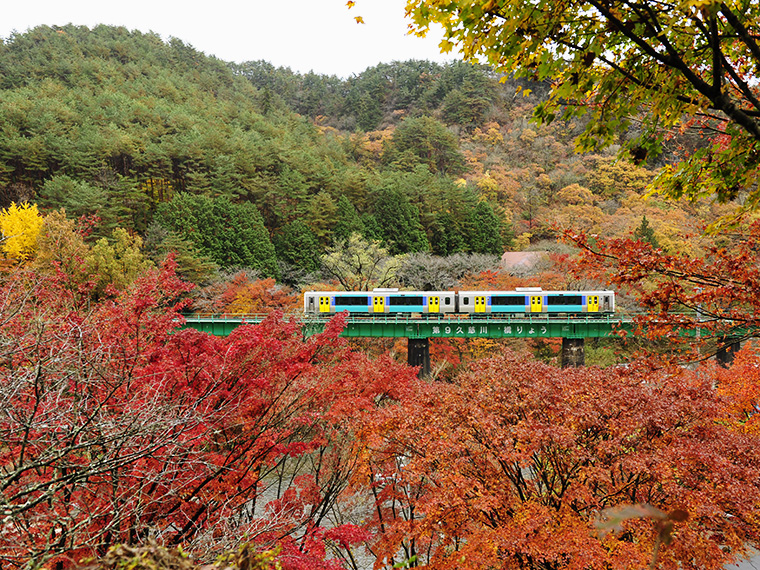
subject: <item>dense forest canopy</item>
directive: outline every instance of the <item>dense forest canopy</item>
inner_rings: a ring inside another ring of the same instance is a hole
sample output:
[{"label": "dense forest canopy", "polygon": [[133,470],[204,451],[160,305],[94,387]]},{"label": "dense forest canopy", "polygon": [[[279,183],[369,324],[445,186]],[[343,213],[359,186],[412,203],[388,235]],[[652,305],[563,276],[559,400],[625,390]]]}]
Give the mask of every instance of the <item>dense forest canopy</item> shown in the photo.
[{"label": "dense forest canopy", "polygon": [[[441,256],[464,252],[499,254],[506,249],[523,249],[556,236],[558,228],[572,224],[599,232],[631,233],[646,218],[663,247],[685,246],[683,231],[721,212],[704,202],[683,207],[640,201],[640,196],[662,162],[634,166],[602,154],[575,155],[572,141],[586,126],[574,117],[543,126],[530,124],[531,113],[548,96],[550,84],[500,76],[487,67],[458,62],[445,65],[421,61],[383,63],[345,80],[311,73],[303,75],[259,61],[231,65],[201,53],[177,39],[165,42],[155,35],[106,26],[91,28],[71,26],[41,27],[8,38],[0,47],[0,207],[23,202],[37,203],[44,211],[65,208],[68,216],[96,215],[92,236],[110,238],[117,227],[140,234],[154,251],[166,251],[165,241],[207,257],[223,267],[251,264],[235,257],[224,259],[203,236],[212,226],[188,228],[189,220],[171,221],[164,212],[182,210],[169,204],[203,197],[256,207],[266,230],[264,249],[278,258],[255,265],[266,275],[306,275],[329,246],[355,231],[368,240],[379,240],[393,255],[424,250]],[[487,237],[473,230],[487,226]]]}]

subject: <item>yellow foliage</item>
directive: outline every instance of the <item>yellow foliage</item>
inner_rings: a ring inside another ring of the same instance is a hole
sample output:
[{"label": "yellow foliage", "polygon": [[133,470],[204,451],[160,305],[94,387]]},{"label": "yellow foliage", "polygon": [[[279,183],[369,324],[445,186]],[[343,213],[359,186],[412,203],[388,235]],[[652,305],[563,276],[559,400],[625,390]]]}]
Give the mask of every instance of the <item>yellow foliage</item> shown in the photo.
[{"label": "yellow foliage", "polygon": [[125,289],[138,277],[153,266],[152,262],[144,256],[141,250],[142,246],[142,239],[138,236],[131,236],[127,230],[117,227],[112,233],[112,241],[102,238],[90,249],[85,262],[92,279],[96,282],[94,292],[97,296],[104,294],[109,286],[114,287],[119,290]]},{"label": "yellow foliage", "polygon": [[595,201],[593,194],[590,190],[576,183],[563,187],[553,198],[560,204],[585,205],[593,205]]},{"label": "yellow foliage", "polygon": [[571,203],[564,206],[552,208],[552,211],[547,215],[550,221],[561,229],[567,229],[587,231],[599,231],[600,225],[605,219],[604,212],[598,207],[591,204],[573,204]]},{"label": "yellow foliage", "polygon": [[522,132],[518,137],[521,143],[527,146],[529,146],[533,144],[538,136],[536,132],[529,128],[525,128]]},{"label": "yellow foliage", "polygon": [[17,206],[14,201],[10,207],[0,212],[0,230],[3,239],[2,246],[6,256],[23,260],[30,258],[35,254],[36,250],[37,239],[44,223],[43,219],[39,212],[36,204],[23,203]]},{"label": "yellow foliage", "polygon": [[499,185],[495,179],[489,175],[491,174],[487,172],[485,176],[477,181],[477,186],[481,196],[489,201],[496,202],[498,201]]},{"label": "yellow foliage", "polygon": [[34,264],[39,271],[50,274],[60,271],[67,277],[67,282],[75,289],[89,280],[89,276],[85,260],[90,251],[81,234],[77,231],[76,222],[67,218],[64,209],[52,211],[45,217],[44,224],[37,242],[38,249]]},{"label": "yellow foliage", "polygon": [[625,195],[632,192],[641,195],[654,177],[653,172],[624,160],[615,160],[610,158],[590,157],[586,160],[595,163],[594,167],[589,173],[588,179],[590,187],[596,194],[608,197]]},{"label": "yellow foliage", "polygon": [[527,248],[530,244],[530,240],[534,234],[526,232],[515,238],[514,242],[513,251],[521,251]]},{"label": "yellow foliage", "polygon": [[350,142],[353,148],[352,149],[360,162],[365,164],[380,163],[385,145],[391,138],[393,133],[393,128],[388,128],[378,131],[372,131],[358,135],[350,135]]},{"label": "yellow foliage", "polygon": [[481,128],[476,128],[472,136],[473,140],[494,146],[504,143],[504,139],[501,133],[499,124],[494,122],[484,125],[485,133]]}]

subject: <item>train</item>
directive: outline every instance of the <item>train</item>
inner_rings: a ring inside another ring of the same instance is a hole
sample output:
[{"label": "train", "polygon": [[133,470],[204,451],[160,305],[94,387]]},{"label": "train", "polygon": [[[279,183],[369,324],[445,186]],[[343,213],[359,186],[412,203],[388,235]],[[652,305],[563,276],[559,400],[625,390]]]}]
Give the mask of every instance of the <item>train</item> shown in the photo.
[{"label": "train", "polygon": [[615,292],[607,290],[587,291],[544,291],[539,287],[526,287],[508,291],[479,291],[475,290],[443,291],[403,291],[393,288],[382,288],[369,291],[307,291],[304,296],[304,310],[306,314],[327,316],[343,312],[362,314],[410,315],[417,314],[424,316],[456,314],[479,315],[506,315],[543,313],[547,314],[568,315],[580,314],[601,316],[615,313]]}]

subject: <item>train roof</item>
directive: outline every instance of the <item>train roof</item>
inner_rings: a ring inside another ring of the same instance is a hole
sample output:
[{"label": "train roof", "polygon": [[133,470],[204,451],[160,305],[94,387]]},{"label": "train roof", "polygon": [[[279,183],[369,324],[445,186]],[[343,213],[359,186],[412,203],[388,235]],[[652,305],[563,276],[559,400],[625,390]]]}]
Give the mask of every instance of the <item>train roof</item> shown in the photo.
[{"label": "train roof", "polygon": [[433,291],[406,291],[395,289],[375,289],[371,291],[306,291],[305,294],[330,295],[373,295],[380,294],[389,295],[442,295],[456,293],[460,294],[479,295],[497,295],[512,294],[516,295],[537,294],[571,295],[586,294],[614,294],[613,290],[544,290],[539,287],[526,287],[513,290],[455,290]]},{"label": "train roof", "polygon": [[613,290],[544,290],[540,288],[518,288],[514,290],[459,290],[458,294],[479,295],[501,295],[508,294],[521,295],[540,294],[544,295],[548,294],[557,295],[601,294],[614,294]]}]

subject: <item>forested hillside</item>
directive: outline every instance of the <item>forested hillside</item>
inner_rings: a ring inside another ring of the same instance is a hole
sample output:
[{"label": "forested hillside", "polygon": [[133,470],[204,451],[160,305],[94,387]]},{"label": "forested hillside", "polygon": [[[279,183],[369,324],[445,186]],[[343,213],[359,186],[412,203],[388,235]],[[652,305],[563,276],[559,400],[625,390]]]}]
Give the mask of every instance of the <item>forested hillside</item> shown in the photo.
[{"label": "forested hillside", "polygon": [[296,282],[315,278],[324,251],[357,231],[366,241],[378,240],[390,255],[421,251],[443,256],[461,252],[500,254],[505,250],[550,249],[559,229],[568,227],[611,235],[625,235],[643,226],[663,248],[693,248],[684,235],[719,213],[697,203],[684,206],[640,199],[660,164],[638,165],[614,161],[610,155],[575,154],[572,142],[581,125],[563,120],[538,128],[528,119],[546,95],[547,86],[498,77],[486,67],[457,62],[446,66],[420,61],[385,63],[346,80],[312,74],[302,75],[260,61],[232,65],[207,56],[175,39],[167,43],[154,35],[105,27],[40,27],[9,38],[0,48],[0,207],[23,202],[37,203],[43,212],[65,208],[68,219],[94,215],[89,239],[110,238],[118,227],[143,238],[150,256],[178,248],[186,253],[181,264],[197,260],[223,267],[251,267],[261,274]]}]

